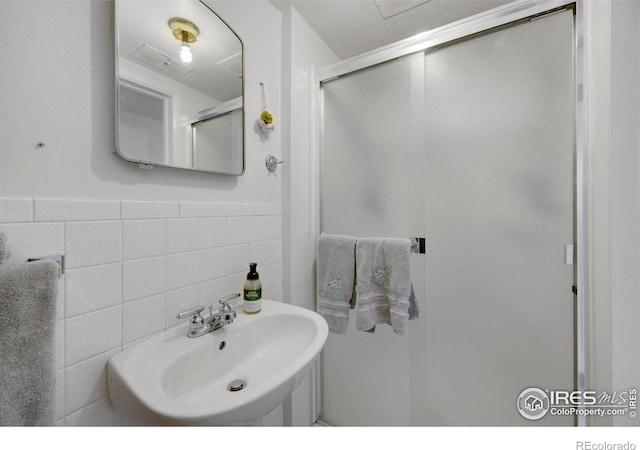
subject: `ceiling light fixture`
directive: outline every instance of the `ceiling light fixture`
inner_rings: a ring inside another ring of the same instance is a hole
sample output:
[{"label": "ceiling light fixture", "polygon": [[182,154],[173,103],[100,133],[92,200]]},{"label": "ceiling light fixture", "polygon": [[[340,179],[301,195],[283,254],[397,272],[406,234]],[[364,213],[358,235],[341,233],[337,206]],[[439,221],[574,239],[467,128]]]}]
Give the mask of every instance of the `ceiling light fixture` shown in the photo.
[{"label": "ceiling light fixture", "polygon": [[171,18],[168,23],[174,37],[181,42],[180,59],[186,63],[192,61],[192,53],[189,45],[197,41],[197,37],[199,34],[199,30],[197,26],[188,20],[180,18]]}]

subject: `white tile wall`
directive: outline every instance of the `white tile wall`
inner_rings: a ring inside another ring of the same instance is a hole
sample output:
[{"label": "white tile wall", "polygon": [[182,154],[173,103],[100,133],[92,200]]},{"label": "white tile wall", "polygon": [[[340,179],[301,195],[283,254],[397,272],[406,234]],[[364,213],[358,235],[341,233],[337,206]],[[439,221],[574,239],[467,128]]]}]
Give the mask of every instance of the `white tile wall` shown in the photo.
[{"label": "white tile wall", "polygon": [[204,218],[199,220],[200,233],[200,245],[202,249],[205,249],[223,246],[227,243],[227,218],[214,217],[212,218]]},{"label": "white tile wall", "polygon": [[123,325],[122,328],[122,343],[127,344],[163,330],[166,324],[166,292],[161,294],[129,302],[123,305],[122,316]]},{"label": "white tile wall", "polygon": [[227,240],[228,244],[234,244],[249,243],[251,240],[251,217],[228,217],[228,238]]},{"label": "white tile wall", "polygon": [[200,223],[199,219],[192,219],[185,218],[181,219],[173,219],[167,220],[166,235],[166,252],[170,254],[182,252],[196,251],[200,249]]},{"label": "white tile wall", "polygon": [[167,305],[166,310],[166,326],[169,327],[178,323],[180,321],[175,317],[179,313],[191,309],[199,305],[208,306],[212,305],[211,298],[220,298],[226,295],[226,280],[222,277],[220,280],[224,286],[224,289],[219,291],[208,291],[212,294],[201,299],[201,292],[206,290],[197,284],[174,290],[168,291],[166,301]]},{"label": "white tile wall", "polygon": [[257,261],[265,298],[282,301],[282,231],[281,206],[276,204],[178,202],[0,198],[0,231],[6,233],[11,251],[10,261],[17,262],[33,257],[55,254],[66,254],[66,272],[59,284],[57,328],[58,390],[58,424],[70,426],[97,426],[122,425],[124,420],[110,407],[106,378],[106,362],[111,355],[134,342],[177,324],[176,313],[197,305],[210,306],[220,297],[241,290],[251,261]]},{"label": "white tile wall", "polygon": [[167,290],[172,290],[191,285],[196,284],[200,281],[199,273],[200,267],[200,252],[188,252],[176,254],[167,255],[166,274],[166,286]]},{"label": "white tile wall", "polygon": [[176,202],[156,202],[134,201],[121,201],[121,219],[140,219],[163,218],[167,218],[178,217],[180,205]]},{"label": "white tile wall", "polygon": [[124,261],[163,255],[167,254],[167,224],[165,220],[149,219],[147,220],[126,220],[122,222],[122,257]]},{"label": "white tile wall", "polygon": [[29,222],[33,221],[33,200],[29,198],[5,198],[0,200],[0,222],[8,223],[15,222]]},{"label": "white tile wall", "polygon": [[122,340],[122,306],[117,306],[107,308],[66,319],[65,324],[65,366],[71,365],[118,347]]},{"label": "white tile wall", "polygon": [[191,217],[211,217],[222,216],[222,205],[214,203],[190,202],[180,202],[180,217],[186,218]]},{"label": "white tile wall", "polygon": [[200,274],[200,280],[202,282],[221,277],[225,275],[227,271],[226,260],[226,248],[216,248],[214,249],[209,249],[201,251]]},{"label": "white tile wall", "polygon": [[75,221],[120,219],[120,201],[69,200],[47,199],[34,199],[34,221],[39,222],[66,221]]},{"label": "white tile wall", "polygon": [[140,259],[132,261],[125,261],[123,264],[123,298],[125,302],[157,294],[166,291],[166,256],[162,256],[152,258]]},{"label": "white tile wall", "polygon": [[119,262],[110,264],[93,266],[66,270],[64,278],[65,286],[65,317],[69,318],[78,315],[121,304],[122,300],[122,264]]},{"label": "white tile wall", "polygon": [[72,268],[116,262],[122,260],[122,221],[89,221],[87,222],[65,222],[65,263],[68,268]]}]

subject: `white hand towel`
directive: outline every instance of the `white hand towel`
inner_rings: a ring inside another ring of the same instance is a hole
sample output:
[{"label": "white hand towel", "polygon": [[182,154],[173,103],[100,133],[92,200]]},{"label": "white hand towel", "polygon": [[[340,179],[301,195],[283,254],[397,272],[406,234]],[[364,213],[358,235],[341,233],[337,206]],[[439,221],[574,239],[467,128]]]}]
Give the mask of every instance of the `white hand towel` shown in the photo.
[{"label": "white hand towel", "polygon": [[357,300],[356,315],[356,325],[358,330],[363,331],[373,332],[377,324],[390,324],[394,332],[399,335],[406,334],[409,320],[420,316],[410,278],[410,250],[411,242],[407,239],[385,238],[363,238],[357,240],[356,249]]},{"label": "white hand towel", "polygon": [[356,237],[340,235],[321,234],[318,240],[317,280],[318,284],[318,294],[317,311],[327,322],[330,330],[336,333],[343,334],[347,332],[349,312],[354,290],[355,272],[355,255]]}]

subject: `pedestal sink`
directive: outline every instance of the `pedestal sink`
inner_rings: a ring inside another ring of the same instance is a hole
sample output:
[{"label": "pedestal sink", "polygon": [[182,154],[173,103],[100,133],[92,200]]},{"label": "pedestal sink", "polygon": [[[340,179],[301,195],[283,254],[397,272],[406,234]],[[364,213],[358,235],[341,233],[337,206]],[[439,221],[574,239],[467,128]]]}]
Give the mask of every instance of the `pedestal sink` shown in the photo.
[{"label": "pedestal sink", "polygon": [[253,424],[280,404],[306,376],[324,345],[328,332],[326,321],[316,313],[306,309],[264,299],[262,312],[254,315],[244,314],[241,310],[233,323],[200,337],[187,338],[187,326],[177,326],[112,356],[108,362],[108,383],[110,399],[115,409],[132,424],[163,425],[213,425],[224,426]]}]

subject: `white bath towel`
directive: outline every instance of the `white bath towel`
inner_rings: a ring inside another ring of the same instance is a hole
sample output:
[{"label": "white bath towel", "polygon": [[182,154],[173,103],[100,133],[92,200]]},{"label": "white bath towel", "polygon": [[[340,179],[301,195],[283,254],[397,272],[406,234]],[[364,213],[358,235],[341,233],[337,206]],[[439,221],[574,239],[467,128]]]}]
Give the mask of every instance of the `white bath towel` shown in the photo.
[{"label": "white bath towel", "polygon": [[336,333],[343,334],[347,333],[350,306],[354,292],[355,270],[355,254],[356,238],[350,236],[326,234],[322,234],[318,239],[317,277],[318,291],[317,312],[324,317],[328,324],[330,330]]},{"label": "white bath towel", "polygon": [[10,254],[10,250],[7,244],[6,243],[7,240],[6,235],[4,232],[0,232],[0,265],[4,262],[9,258]]},{"label": "white bath towel", "polygon": [[363,331],[374,332],[376,324],[389,324],[397,335],[406,335],[409,320],[420,316],[411,281],[410,260],[410,240],[393,238],[363,238],[357,240],[356,247],[357,304],[356,309],[356,326],[358,330]]}]

